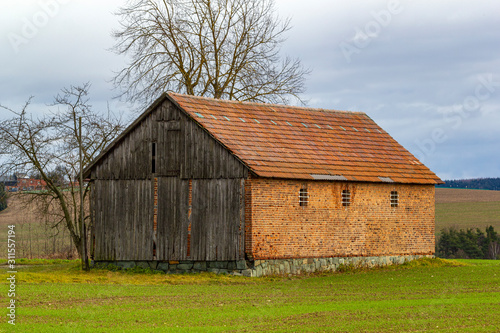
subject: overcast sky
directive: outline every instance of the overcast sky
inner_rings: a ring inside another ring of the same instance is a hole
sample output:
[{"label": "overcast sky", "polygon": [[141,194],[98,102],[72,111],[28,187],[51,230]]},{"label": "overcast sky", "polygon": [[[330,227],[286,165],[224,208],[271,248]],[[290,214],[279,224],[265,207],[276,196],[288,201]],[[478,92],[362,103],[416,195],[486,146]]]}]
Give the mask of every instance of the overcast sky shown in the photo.
[{"label": "overcast sky", "polygon": [[[303,97],[314,107],[365,112],[442,179],[500,177],[500,34],[500,1],[384,1],[280,0],[275,3],[280,17],[290,17],[293,26],[283,47],[283,54],[300,58],[304,66],[312,70],[307,82],[307,92]],[[112,98],[117,94],[110,82],[114,72],[125,66],[126,59],[109,51],[114,42],[110,32],[118,27],[118,19],[112,14],[126,1],[112,0],[101,1],[93,0],[0,0],[0,104],[16,109],[30,96],[34,96],[32,111],[43,112],[61,88],[91,82],[91,101],[96,109],[105,109],[108,102],[113,110],[128,110],[127,105]],[[0,110],[0,120],[8,116],[5,111]]]}]

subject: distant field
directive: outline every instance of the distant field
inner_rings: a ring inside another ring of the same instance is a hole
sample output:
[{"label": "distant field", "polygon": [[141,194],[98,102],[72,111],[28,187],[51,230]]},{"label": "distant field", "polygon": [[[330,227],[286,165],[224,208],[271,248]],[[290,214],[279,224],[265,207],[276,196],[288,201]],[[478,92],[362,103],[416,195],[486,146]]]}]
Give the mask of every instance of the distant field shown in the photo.
[{"label": "distant field", "polygon": [[491,202],[493,201],[500,202],[500,191],[482,190],[460,189],[436,188],[436,203],[446,203],[469,202]]},{"label": "distant field", "polygon": [[492,225],[496,230],[500,232],[500,191],[476,190],[436,188],[436,233],[438,233],[444,228],[454,227],[458,229],[479,228],[484,231],[485,227]]},{"label": "distant field", "polygon": [[8,208],[0,212],[0,258],[7,258],[7,227],[10,225],[15,225],[16,239],[16,257],[21,258],[52,257],[63,257],[69,252],[70,246],[69,232],[61,225],[57,228],[52,228],[50,224],[45,223],[35,211],[32,207],[27,207],[14,195],[8,199]]},{"label": "distant field", "polygon": [[[77,262],[20,268],[17,277],[17,321],[15,329],[7,323],[6,308],[2,312],[0,332],[227,332],[497,332],[500,325],[500,260],[462,260],[455,262],[427,259],[402,266],[342,273],[332,273],[302,277],[278,277],[252,278],[206,274],[169,275],[165,274],[137,274],[96,270],[87,273],[79,270]],[[0,291],[5,301],[7,284],[3,283]],[[0,279],[5,280],[7,275],[0,270]]]}]

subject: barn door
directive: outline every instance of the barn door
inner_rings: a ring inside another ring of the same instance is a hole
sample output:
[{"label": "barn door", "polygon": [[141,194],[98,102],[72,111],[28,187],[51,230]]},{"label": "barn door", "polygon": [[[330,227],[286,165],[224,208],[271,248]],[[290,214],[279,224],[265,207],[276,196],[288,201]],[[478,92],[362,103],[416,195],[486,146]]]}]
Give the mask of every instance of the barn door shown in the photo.
[{"label": "barn door", "polygon": [[158,177],[157,233],[156,240],[156,252],[157,260],[189,260],[187,246],[189,221],[188,220],[189,180],[183,180],[177,177]]},{"label": "barn door", "polygon": [[191,247],[190,252],[192,260],[209,261],[215,261],[238,260],[243,254],[242,250],[244,242],[244,237],[241,237],[244,226],[244,216],[243,183],[240,179],[194,179],[192,183],[192,199],[191,232]]}]

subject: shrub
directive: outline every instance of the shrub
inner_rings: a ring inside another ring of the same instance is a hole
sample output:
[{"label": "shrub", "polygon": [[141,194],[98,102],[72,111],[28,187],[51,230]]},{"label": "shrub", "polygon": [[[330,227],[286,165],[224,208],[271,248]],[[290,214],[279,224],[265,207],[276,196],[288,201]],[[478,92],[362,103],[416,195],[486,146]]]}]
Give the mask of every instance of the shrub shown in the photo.
[{"label": "shrub", "polygon": [[5,191],[5,187],[4,183],[0,183],[0,211],[1,211],[7,208],[7,192]]}]

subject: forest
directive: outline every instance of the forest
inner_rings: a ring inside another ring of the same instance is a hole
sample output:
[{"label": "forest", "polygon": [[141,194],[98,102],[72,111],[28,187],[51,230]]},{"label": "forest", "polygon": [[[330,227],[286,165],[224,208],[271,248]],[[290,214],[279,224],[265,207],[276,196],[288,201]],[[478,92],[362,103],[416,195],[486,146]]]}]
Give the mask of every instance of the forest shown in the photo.
[{"label": "forest", "polygon": [[474,179],[470,179],[450,180],[445,180],[445,184],[437,185],[437,187],[450,188],[474,189],[495,190],[500,190],[500,178],[478,178]]}]

